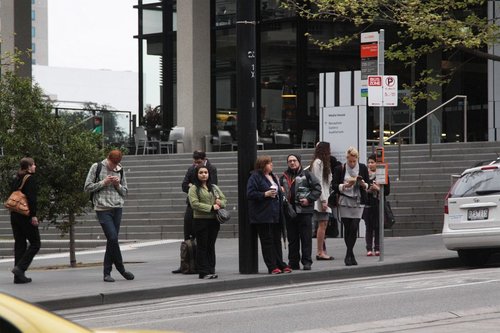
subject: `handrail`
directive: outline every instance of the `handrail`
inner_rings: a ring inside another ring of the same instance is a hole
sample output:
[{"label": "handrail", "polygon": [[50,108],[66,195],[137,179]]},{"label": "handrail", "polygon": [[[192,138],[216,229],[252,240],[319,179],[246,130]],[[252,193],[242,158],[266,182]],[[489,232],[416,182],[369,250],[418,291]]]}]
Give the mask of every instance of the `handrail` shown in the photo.
[{"label": "handrail", "polygon": [[458,98],[463,98],[464,100],[464,142],[467,142],[467,96],[463,95],[457,95],[452,98],[446,102],[440,105],[434,109],[430,111],[421,117],[414,121],[386,139],[383,141],[385,142],[393,138],[402,132],[430,115],[439,109],[443,107],[454,100]]},{"label": "handrail", "polygon": [[[420,121],[432,114],[439,109],[443,107],[458,98],[464,98],[464,142],[467,142],[467,95],[457,95],[452,98],[444,103],[435,108],[424,115],[403,128],[387,138],[384,143],[398,135],[410,127],[413,126]],[[401,145],[402,139],[401,141],[401,137],[398,141],[398,180],[401,180]],[[432,159],[432,128],[428,128],[429,138],[429,158]]]}]

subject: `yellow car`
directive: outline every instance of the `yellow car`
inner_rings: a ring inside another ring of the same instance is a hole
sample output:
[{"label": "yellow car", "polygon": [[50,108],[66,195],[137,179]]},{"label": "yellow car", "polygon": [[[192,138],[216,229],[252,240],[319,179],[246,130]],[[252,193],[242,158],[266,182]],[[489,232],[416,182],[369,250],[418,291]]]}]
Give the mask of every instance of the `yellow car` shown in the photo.
[{"label": "yellow car", "polygon": [[0,333],[52,333],[56,332],[65,333],[132,333],[157,333],[161,332],[165,333],[167,331],[135,330],[115,330],[111,329],[103,330],[90,330],[63,318],[53,313],[9,295],[0,293]]}]

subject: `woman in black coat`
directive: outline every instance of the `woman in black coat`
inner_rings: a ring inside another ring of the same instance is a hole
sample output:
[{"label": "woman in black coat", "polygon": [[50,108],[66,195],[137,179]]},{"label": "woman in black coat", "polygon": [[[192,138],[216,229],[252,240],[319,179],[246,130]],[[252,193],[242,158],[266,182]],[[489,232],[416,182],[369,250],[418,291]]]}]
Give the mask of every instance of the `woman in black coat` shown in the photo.
[{"label": "woman in black coat", "polygon": [[[14,240],[15,267],[11,270],[14,276],[14,283],[19,284],[29,283],[33,280],[25,276],[25,272],[31,263],[34,257],[38,252],[41,246],[39,229],[38,228],[39,222],[37,218],[37,188],[35,180],[33,176],[36,169],[35,161],[31,158],[23,158],[20,162],[20,168],[12,185],[12,191],[17,190],[22,183],[24,178],[27,177],[21,191],[26,195],[29,208],[29,217],[15,212],[11,212],[10,217]],[[26,245],[29,240],[29,246]]]},{"label": "woman in black coat", "polygon": [[354,246],[356,242],[359,223],[362,216],[367,197],[366,192],[370,186],[370,182],[368,173],[368,169],[366,165],[358,162],[359,158],[359,153],[354,147],[350,147],[346,153],[346,163],[335,168],[332,183],[332,188],[338,196],[338,205],[337,207],[339,216],[344,227],[344,239],[347,249],[345,259],[345,264],[349,266],[357,264],[353,251]]},{"label": "woman in black coat", "polygon": [[278,178],[272,173],[273,165],[272,160],[270,156],[261,156],[257,158],[254,171],[250,177],[247,184],[247,192],[249,219],[250,223],[255,225],[261,244],[263,258],[270,274],[290,273],[292,271],[290,267],[283,262],[282,246],[281,239],[283,217],[281,213],[282,195]]}]

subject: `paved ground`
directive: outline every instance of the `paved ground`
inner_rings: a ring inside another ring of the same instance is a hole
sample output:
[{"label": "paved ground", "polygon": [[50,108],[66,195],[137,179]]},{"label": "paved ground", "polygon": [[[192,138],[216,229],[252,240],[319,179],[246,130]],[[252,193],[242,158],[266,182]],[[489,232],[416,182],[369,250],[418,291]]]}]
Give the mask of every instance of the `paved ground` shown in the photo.
[{"label": "paved ground", "polygon": [[332,261],[315,261],[311,271],[295,271],[290,274],[269,275],[259,253],[259,274],[239,274],[238,239],[219,239],[216,244],[217,262],[216,268],[219,278],[215,280],[200,280],[197,275],[172,274],[171,271],[179,266],[179,240],[122,244],[123,257],[126,263],[126,268],[135,274],[136,280],[126,281],[114,270],[112,275],[116,280],[115,284],[102,282],[102,270],[103,248],[77,253],[77,261],[83,264],[83,268],[68,268],[60,267],[69,264],[68,254],[42,255],[36,257],[27,275],[33,279],[32,283],[24,285],[15,285],[10,270],[13,266],[13,260],[9,259],[0,260],[0,291],[8,293],[54,310],[114,303],[124,301],[132,301],[252,287],[289,284],[301,282],[348,278],[375,275],[399,273],[461,266],[456,253],[445,248],[439,235],[385,238],[385,258],[381,262],[378,257],[365,257],[364,240],[359,239],[355,249],[358,266],[346,267],[343,262],[345,247],[342,239],[328,239],[327,244],[329,254],[337,258]]}]

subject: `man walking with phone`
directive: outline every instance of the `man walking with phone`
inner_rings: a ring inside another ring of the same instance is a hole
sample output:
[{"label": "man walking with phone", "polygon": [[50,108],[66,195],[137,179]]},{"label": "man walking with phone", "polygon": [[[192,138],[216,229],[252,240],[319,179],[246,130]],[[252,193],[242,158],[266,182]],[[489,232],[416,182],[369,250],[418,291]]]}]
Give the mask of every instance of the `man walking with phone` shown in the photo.
[{"label": "man walking with phone", "polygon": [[84,190],[93,194],[93,203],[97,218],[104,232],[107,242],[103,265],[104,282],[112,282],[116,281],[110,276],[113,263],[116,268],[126,280],[134,280],[134,275],[125,269],[119,244],[118,237],[121,221],[124,199],[128,192],[127,184],[123,169],[120,163],[122,159],[122,152],[119,150],[112,150],[104,160],[91,166],[85,182]]}]

